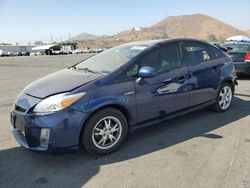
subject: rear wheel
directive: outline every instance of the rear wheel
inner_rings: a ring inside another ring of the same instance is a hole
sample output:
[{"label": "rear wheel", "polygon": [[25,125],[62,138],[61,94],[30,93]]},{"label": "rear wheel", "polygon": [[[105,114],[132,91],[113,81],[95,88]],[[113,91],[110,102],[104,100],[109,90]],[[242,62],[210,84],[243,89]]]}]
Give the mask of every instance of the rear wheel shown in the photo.
[{"label": "rear wheel", "polygon": [[120,146],[121,144],[125,139],[127,135],[128,128],[127,121],[123,113],[118,110],[114,108],[106,108],[92,115],[85,125],[85,127],[84,131],[82,135],[81,141],[86,150],[95,155],[103,155],[108,154],[112,152]]},{"label": "rear wheel", "polygon": [[220,88],[217,95],[216,102],[213,107],[214,110],[218,112],[222,112],[228,110],[228,109],[230,106],[232,102],[234,91],[233,93],[233,88],[231,84],[225,83],[223,83],[220,87]]}]

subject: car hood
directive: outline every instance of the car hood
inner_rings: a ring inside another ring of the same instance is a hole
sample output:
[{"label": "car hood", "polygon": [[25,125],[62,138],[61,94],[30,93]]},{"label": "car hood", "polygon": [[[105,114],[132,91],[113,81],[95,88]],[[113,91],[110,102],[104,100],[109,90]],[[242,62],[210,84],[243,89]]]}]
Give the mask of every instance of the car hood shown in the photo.
[{"label": "car hood", "polygon": [[86,73],[87,72],[78,71],[70,69],[64,69],[62,70],[54,73],[44,77],[32,83],[25,87],[24,92],[29,95],[42,99],[54,94],[72,91],[76,88],[95,80],[101,76],[100,74]]}]

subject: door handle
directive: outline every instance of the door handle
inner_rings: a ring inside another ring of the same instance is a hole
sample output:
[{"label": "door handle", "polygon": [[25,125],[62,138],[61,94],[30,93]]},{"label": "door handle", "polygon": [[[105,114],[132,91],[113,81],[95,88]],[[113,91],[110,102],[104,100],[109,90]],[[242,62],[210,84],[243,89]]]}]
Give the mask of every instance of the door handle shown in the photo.
[{"label": "door handle", "polygon": [[219,73],[220,67],[219,66],[216,66],[212,67],[212,68],[215,73]]},{"label": "door handle", "polygon": [[177,82],[183,82],[189,79],[190,78],[190,74],[186,74],[182,76],[181,76],[176,79]]}]

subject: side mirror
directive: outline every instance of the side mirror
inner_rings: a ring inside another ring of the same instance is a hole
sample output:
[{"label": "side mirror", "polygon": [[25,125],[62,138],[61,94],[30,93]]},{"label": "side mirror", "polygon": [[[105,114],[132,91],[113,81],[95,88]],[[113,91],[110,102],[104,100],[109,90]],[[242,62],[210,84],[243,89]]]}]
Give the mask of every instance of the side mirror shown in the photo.
[{"label": "side mirror", "polygon": [[151,78],[156,76],[157,74],[157,73],[155,69],[156,68],[150,67],[142,67],[139,71],[138,75],[140,79],[141,78]]},{"label": "side mirror", "polygon": [[142,67],[139,71],[138,75],[138,79],[136,81],[138,85],[142,79],[147,78],[151,78],[156,76],[157,74],[156,70],[154,69],[156,68],[150,67]]}]

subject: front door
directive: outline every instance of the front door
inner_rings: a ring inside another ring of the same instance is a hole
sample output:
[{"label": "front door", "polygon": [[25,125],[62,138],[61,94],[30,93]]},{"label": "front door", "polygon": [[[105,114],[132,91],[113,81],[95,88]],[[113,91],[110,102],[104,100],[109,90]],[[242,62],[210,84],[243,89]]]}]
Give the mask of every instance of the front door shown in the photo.
[{"label": "front door", "polygon": [[137,110],[138,122],[141,123],[149,120],[166,117],[168,114],[184,109],[188,107],[188,83],[189,77],[187,67],[182,65],[182,61],[179,42],[170,42],[152,50],[143,56],[138,62],[138,69],[145,66],[149,66],[155,68],[157,72],[157,76],[153,78],[142,79],[139,83],[136,83],[136,96]]}]

